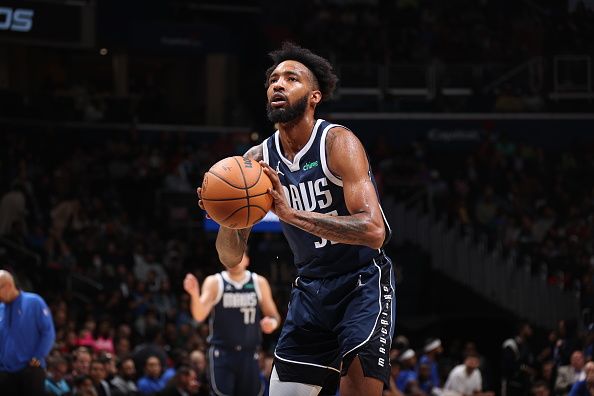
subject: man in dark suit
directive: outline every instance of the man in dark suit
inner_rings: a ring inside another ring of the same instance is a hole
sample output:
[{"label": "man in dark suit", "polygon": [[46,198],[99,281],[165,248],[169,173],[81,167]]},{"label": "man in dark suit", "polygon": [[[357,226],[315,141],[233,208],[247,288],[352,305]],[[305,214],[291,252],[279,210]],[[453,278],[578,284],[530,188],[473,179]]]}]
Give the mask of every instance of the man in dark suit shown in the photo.
[{"label": "man in dark suit", "polygon": [[180,366],[178,369],[172,383],[166,387],[163,391],[159,392],[157,396],[188,396],[197,394],[199,387],[197,380],[196,372],[191,368],[187,366]]}]

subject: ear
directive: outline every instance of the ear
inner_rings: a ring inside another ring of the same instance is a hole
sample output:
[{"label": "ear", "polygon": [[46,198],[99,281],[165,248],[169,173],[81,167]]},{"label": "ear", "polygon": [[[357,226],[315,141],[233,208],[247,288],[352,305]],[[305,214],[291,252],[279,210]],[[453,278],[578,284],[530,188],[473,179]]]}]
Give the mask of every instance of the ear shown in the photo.
[{"label": "ear", "polygon": [[317,105],[318,104],[320,103],[322,99],[322,95],[320,91],[319,90],[315,90],[311,92],[310,98],[311,102]]}]

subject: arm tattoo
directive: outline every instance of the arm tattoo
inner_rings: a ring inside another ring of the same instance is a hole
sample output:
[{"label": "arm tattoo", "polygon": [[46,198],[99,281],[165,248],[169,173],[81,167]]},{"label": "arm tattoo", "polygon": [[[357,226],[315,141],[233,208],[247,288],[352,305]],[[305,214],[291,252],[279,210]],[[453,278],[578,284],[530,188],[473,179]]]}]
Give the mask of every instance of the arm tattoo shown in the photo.
[{"label": "arm tattoo", "polygon": [[366,234],[370,228],[370,221],[364,213],[347,216],[329,216],[313,212],[309,212],[297,211],[295,215],[297,221],[294,225],[310,233],[335,242],[351,244],[365,244],[366,240]]},{"label": "arm tattoo", "polygon": [[251,148],[244,154],[244,158],[245,157],[258,161],[263,160],[263,148],[262,143]]},{"label": "arm tattoo", "polygon": [[[223,264],[227,267],[232,267],[238,264],[241,260],[242,256],[246,249],[251,227],[237,230],[221,227],[217,235],[216,246],[219,257]],[[263,159],[263,147],[261,143],[249,149],[244,155],[244,157],[258,161]]]}]

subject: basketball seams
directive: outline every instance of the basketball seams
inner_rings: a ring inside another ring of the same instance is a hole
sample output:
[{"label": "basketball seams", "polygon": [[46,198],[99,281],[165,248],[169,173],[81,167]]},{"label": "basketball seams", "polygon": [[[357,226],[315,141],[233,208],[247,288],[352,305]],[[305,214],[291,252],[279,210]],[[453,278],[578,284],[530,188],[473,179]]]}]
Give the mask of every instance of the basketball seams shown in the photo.
[{"label": "basketball seams", "polygon": [[[232,183],[231,183],[220,175],[212,171],[212,167],[207,173],[210,173],[215,176],[219,179],[227,184],[232,187],[237,189],[244,190],[245,190],[245,187],[243,187],[237,186]],[[245,183],[245,176],[244,178],[244,185]],[[243,172],[242,175],[243,177]]]},{"label": "basketball seams", "polygon": [[253,187],[258,184],[259,181],[261,177],[263,171],[262,166],[260,166],[259,173],[257,178],[254,182],[254,183],[249,186],[247,186],[247,180],[246,183],[246,188],[249,189]]},{"label": "basketball seams", "polygon": [[[263,170],[261,165],[255,175],[252,165],[250,168],[248,161],[254,161],[240,156],[233,156],[220,161],[222,168],[214,166],[208,171],[213,176],[212,185],[213,183],[212,198],[201,197],[208,209],[212,210],[218,224],[224,224],[228,223],[234,228],[244,228],[254,224],[259,221],[266,215],[270,199],[265,194],[269,194],[268,189],[262,190],[271,183],[262,177]],[[214,180],[215,178],[224,182],[224,184]],[[248,187],[247,178],[252,182]],[[240,177],[235,166],[239,167]],[[205,176],[203,184],[209,179]],[[258,191],[254,196],[250,193]],[[240,187],[242,180],[244,185]],[[242,209],[248,209],[244,213]],[[245,195],[240,192],[245,191]]]},{"label": "basketball seams", "polygon": [[246,195],[247,203],[247,207],[248,213],[246,217],[246,226],[249,226],[250,210],[250,198],[248,189],[247,185],[247,181],[242,167],[241,164],[237,158],[237,156],[232,157],[237,163],[239,167],[242,177],[244,181],[244,188]]},{"label": "basketball seams", "polygon": [[252,207],[262,210],[262,212],[266,213],[264,214],[268,213],[268,211],[260,206],[258,205],[252,205]]},{"label": "basketball seams", "polygon": [[[241,197],[237,198],[228,198],[214,199],[210,199],[202,198],[203,201],[212,201],[210,202],[226,201],[241,200],[245,199],[244,197]],[[253,198],[260,197],[260,196],[268,194],[268,191],[254,195],[249,195],[250,198]],[[250,205],[253,206],[255,205]]]},{"label": "basketball seams", "polygon": [[238,212],[243,209],[247,208],[249,206],[243,206],[235,210],[224,219],[221,221],[224,222],[226,221]]}]

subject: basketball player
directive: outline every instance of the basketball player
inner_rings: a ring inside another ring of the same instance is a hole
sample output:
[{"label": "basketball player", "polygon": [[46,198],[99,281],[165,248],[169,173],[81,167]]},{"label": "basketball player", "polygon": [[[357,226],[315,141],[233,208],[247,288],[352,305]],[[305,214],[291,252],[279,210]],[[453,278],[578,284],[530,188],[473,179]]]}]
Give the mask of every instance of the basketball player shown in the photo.
[{"label": "basketball player", "polygon": [[[270,396],[306,396],[324,393],[334,394],[340,380],[340,396],[365,395],[381,395],[383,384],[389,385],[389,353],[393,331],[394,312],[394,282],[391,262],[382,249],[389,238],[391,232],[381,209],[377,191],[364,148],[354,133],[345,127],[315,118],[315,106],[332,95],[337,79],[328,61],[306,49],[285,42],[281,49],[270,54],[274,64],[266,72],[267,116],[279,129],[261,144],[250,149],[244,156],[260,161],[272,183],[273,210],[281,220],[284,233],[294,254],[298,275],[294,282],[288,314],[276,347],[274,366],[271,376]],[[238,230],[220,227],[216,243],[220,259],[226,267],[232,268],[240,263],[250,232],[250,228]]]},{"label": "basketball player", "polygon": [[263,277],[246,270],[250,259],[244,253],[239,264],[205,279],[201,293],[198,281],[194,275],[188,273],[184,281],[184,288],[191,297],[191,314],[198,321],[202,321],[210,314],[209,352],[211,388],[212,394],[219,396],[245,395],[250,396],[262,395],[265,386],[259,379],[258,349],[261,343],[261,331],[270,335],[280,324],[280,316],[273,299],[268,281]]}]

